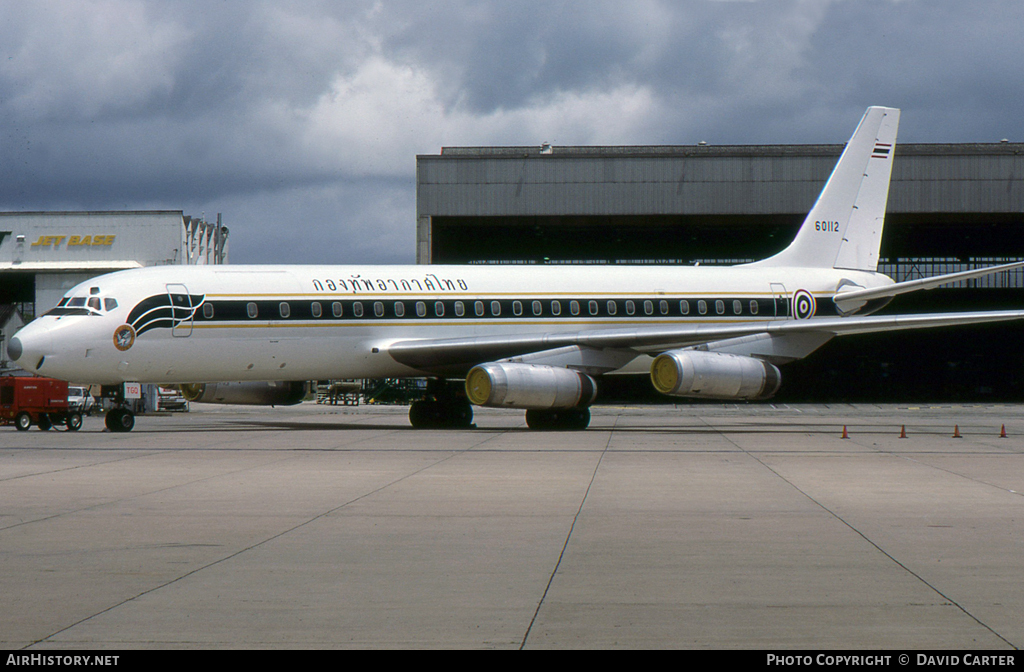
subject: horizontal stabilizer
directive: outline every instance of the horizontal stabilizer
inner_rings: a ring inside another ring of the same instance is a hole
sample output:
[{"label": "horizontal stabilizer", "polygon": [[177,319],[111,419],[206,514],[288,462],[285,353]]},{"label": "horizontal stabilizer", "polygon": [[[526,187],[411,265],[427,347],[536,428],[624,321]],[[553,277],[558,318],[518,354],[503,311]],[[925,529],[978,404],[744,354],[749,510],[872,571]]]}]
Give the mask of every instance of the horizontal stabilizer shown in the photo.
[{"label": "horizontal stabilizer", "polygon": [[903,282],[877,288],[861,289],[849,291],[841,291],[833,299],[842,311],[847,312],[858,307],[869,299],[887,298],[915,291],[932,289],[952,283],[1020,268],[1024,268],[1024,262],[1015,262],[1002,265],[983,268]]}]

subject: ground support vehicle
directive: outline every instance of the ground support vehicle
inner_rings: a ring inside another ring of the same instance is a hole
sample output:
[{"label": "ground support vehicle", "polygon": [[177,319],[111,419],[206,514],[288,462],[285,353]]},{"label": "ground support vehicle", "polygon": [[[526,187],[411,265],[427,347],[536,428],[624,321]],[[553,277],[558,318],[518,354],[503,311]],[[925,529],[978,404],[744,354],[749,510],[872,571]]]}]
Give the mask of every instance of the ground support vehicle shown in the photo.
[{"label": "ground support vehicle", "polygon": [[77,431],[82,426],[82,414],[68,407],[68,383],[60,380],[37,377],[15,376],[0,378],[0,423],[5,424],[13,423],[19,431],[28,430],[34,423],[42,430],[48,430],[57,425],[62,425],[71,431]]}]

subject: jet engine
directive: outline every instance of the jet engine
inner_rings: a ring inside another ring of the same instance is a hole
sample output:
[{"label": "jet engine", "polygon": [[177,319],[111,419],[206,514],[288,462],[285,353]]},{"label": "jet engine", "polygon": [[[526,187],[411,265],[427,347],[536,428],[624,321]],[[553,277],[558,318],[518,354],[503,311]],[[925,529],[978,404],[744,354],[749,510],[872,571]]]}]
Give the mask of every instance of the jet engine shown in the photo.
[{"label": "jet engine", "polygon": [[652,383],[657,390],[665,395],[714,399],[764,399],[772,397],[777,391],[781,383],[781,374],[775,366],[762,360],[740,355],[689,350],[667,351],[654,359],[651,369]]},{"label": "jet engine", "polygon": [[589,376],[567,368],[517,363],[486,363],[472,368],[466,379],[466,393],[470,402],[479,406],[528,409],[528,410],[563,409],[589,406],[596,396],[596,382]]},{"label": "jet engine", "polygon": [[308,392],[308,384],[303,381],[256,381],[252,382],[209,383],[205,384],[184,384],[180,386],[182,394],[187,400],[202,403],[253,405],[293,405],[301,402]]}]

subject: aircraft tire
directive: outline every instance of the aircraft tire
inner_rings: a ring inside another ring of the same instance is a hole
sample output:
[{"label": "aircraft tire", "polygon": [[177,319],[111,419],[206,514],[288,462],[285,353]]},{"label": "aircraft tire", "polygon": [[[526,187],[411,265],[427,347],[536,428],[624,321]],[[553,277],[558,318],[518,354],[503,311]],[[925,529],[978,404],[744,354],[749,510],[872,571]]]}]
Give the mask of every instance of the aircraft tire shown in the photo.
[{"label": "aircraft tire", "polygon": [[446,416],[447,426],[451,428],[461,429],[465,429],[471,426],[473,418],[473,412],[472,405],[466,400],[459,399],[450,404],[446,404]]},{"label": "aircraft tire", "polygon": [[105,420],[106,427],[112,432],[130,432],[134,427],[135,421],[134,414],[130,411],[126,409],[113,409],[107,413]]},{"label": "aircraft tire", "polygon": [[24,411],[17,414],[15,418],[15,425],[18,431],[25,431],[29,429],[32,423],[30,414]]},{"label": "aircraft tire", "polygon": [[573,408],[569,409],[532,410],[526,411],[526,421],[529,428],[536,431],[578,431],[586,429],[589,425],[591,416],[588,408]]},{"label": "aircraft tire", "polygon": [[473,415],[472,406],[464,400],[456,400],[449,403],[433,400],[422,400],[411,403],[409,414],[410,422],[415,429],[456,429],[467,428],[471,426]]}]

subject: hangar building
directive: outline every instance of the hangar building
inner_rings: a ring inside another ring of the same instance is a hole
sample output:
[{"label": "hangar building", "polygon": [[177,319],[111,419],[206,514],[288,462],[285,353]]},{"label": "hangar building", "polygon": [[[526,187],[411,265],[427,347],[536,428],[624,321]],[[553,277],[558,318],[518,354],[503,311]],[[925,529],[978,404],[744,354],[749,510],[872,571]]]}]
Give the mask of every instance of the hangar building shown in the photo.
[{"label": "hangar building", "polygon": [[227,262],[227,228],[220,225],[220,216],[216,224],[185,215],[180,211],[117,211],[110,212],[0,212],[0,370],[6,365],[6,341],[21,325],[55,305],[68,289],[92,277],[118,270],[165,264],[204,264]]},{"label": "hangar building", "polygon": [[[417,262],[424,263],[544,264],[733,264],[767,257],[787,246],[837,162],[844,145],[543,147],[456,147],[417,157]],[[986,144],[899,144],[896,149],[879,270],[900,281],[1024,259],[1024,143],[1005,142]],[[806,360],[786,366],[780,398],[799,400],[1024,399],[1024,348],[1019,348],[1024,324],[1007,325],[836,339]],[[1015,272],[964,282],[955,286],[896,298],[886,312],[914,312],[1024,307],[1024,273]]]}]

